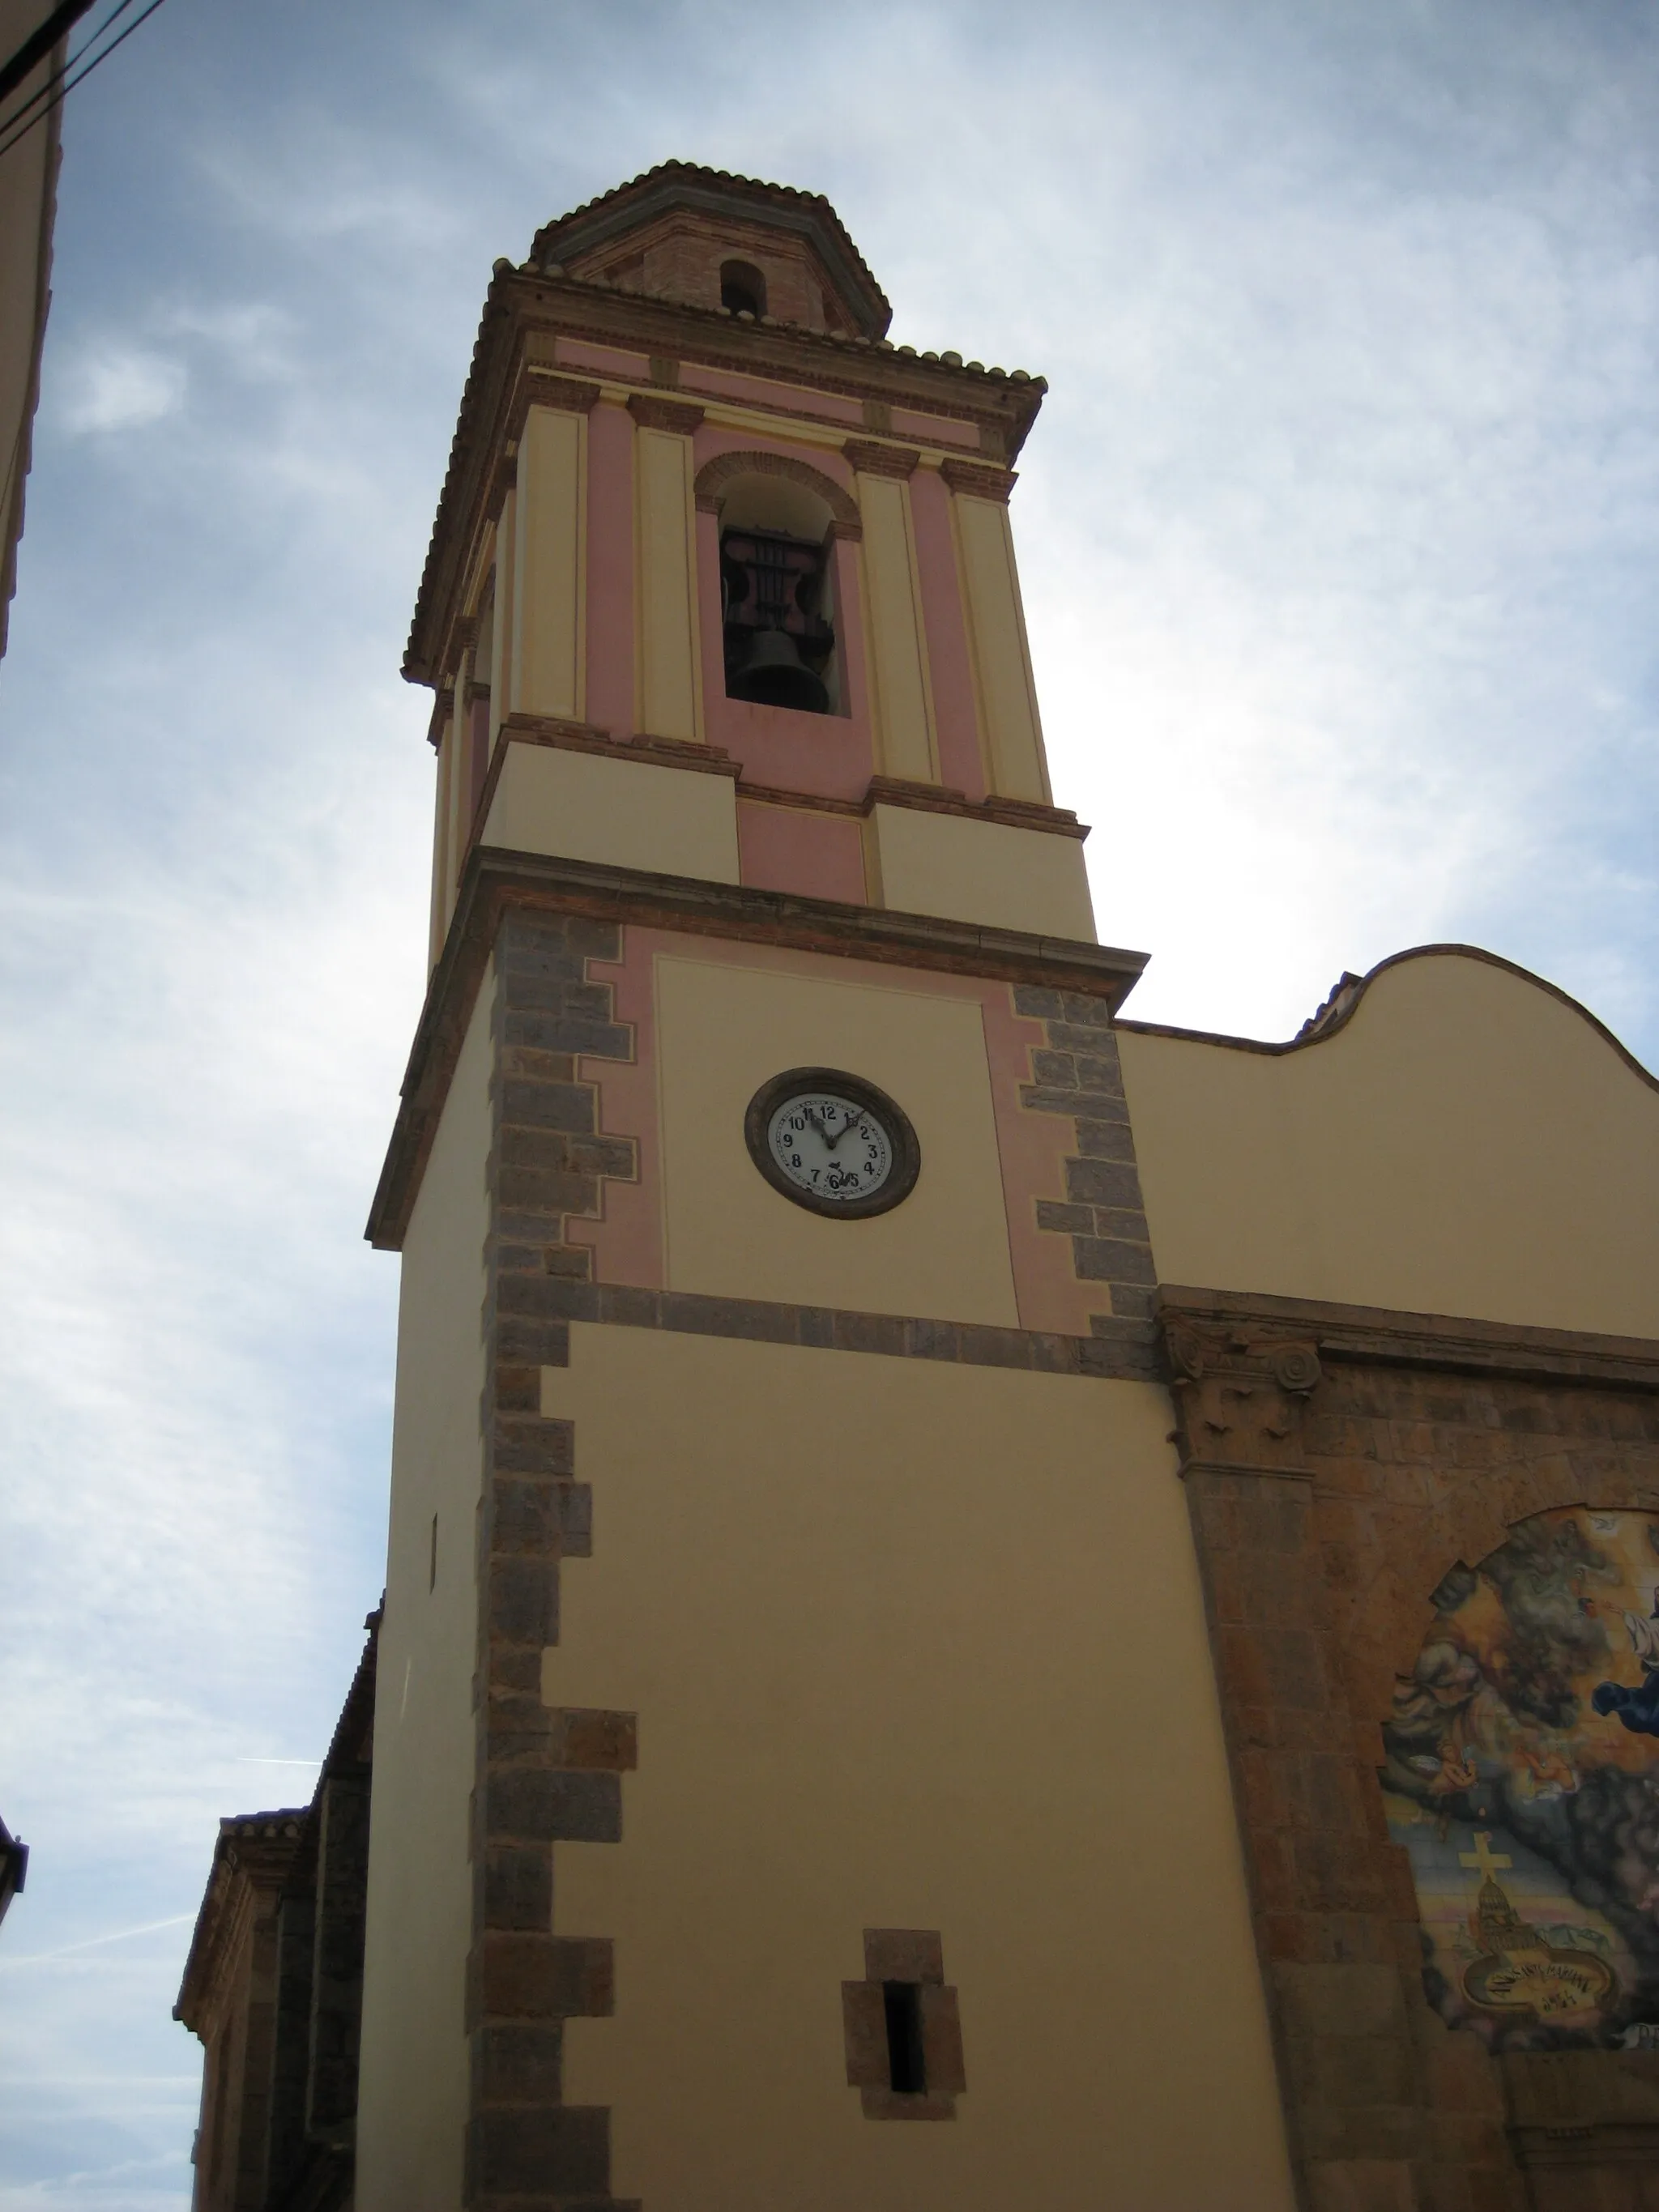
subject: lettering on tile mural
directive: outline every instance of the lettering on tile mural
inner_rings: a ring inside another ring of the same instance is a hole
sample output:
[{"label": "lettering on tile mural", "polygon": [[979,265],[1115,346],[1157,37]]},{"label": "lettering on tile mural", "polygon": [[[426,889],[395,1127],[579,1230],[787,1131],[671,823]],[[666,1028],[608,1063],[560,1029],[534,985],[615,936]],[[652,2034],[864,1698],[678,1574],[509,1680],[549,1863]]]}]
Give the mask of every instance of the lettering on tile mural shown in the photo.
[{"label": "lettering on tile mural", "polygon": [[1568,1508],[1533,1517],[1475,1567],[1456,1566],[1435,1594],[1435,1619],[1384,1732],[1383,1787],[1390,1833],[1411,1857],[1420,1916],[1426,1995],[1449,2024],[1474,2029],[1492,2048],[1659,2047],[1659,1516]]}]

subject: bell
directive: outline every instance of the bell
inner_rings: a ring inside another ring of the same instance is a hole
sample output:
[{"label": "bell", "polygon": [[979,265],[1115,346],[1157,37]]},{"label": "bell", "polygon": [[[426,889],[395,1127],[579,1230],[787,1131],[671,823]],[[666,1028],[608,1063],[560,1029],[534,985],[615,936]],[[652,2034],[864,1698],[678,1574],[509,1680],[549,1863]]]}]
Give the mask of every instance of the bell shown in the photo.
[{"label": "bell", "polygon": [[793,637],[776,629],[756,631],[746,659],[727,684],[728,696],[756,702],[821,714],[829,711],[829,695],[822,679],[802,662]]}]

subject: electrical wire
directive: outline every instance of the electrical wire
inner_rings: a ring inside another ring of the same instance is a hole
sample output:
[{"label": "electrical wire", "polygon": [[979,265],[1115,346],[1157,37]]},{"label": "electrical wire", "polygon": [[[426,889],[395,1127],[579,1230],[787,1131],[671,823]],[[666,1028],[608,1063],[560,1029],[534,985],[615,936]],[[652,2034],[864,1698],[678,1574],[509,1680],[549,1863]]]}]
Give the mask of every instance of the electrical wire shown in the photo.
[{"label": "electrical wire", "polygon": [[0,138],[7,138],[18,124],[52,93],[127,9],[134,3],[134,0],[120,0],[105,21],[92,32],[73,55],[68,56],[63,64],[24,101],[10,114],[0,119]]},{"label": "electrical wire", "polygon": [[[67,76],[49,102],[27,121],[18,121],[15,128],[0,125],[0,129],[9,129],[9,134],[0,140],[0,159],[60,105],[69,93],[83,82],[163,3],[163,0],[151,0],[114,40],[75,75]],[[121,0],[121,4],[80,51],[83,55],[131,0]]]}]

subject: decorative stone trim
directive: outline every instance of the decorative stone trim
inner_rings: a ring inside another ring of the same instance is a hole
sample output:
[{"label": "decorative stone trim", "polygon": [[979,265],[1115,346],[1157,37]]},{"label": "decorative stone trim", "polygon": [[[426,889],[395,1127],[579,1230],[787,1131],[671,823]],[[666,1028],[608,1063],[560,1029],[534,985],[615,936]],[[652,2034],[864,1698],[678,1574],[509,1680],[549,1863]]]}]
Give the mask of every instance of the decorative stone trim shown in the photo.
[{"label": "decorative stone trim", "polygon": [[468,1963],[466,2023],[472,2059],[465,2196],[470,2212],[523,2212],[527,2205],[610,2206],[608,2112],[564,2104],[562,2084],[562,2023],[571,2017],[609,2014],[614,2006],[611,1943],[605,1938],[553,1934],[554,1845],[560,1840],[617,1841],[622,1829],[621,1776],[636,1763],[636,1726],[632,1714],[549,1709],[540,1694],[543,1650],[558,1640],[559,1561],[591,1551],[591,1492],[574,1478],[573,1424],[542,1416],[539,1369],[568,1358],[568,1330],[547,1313],[542,1287],[581,1260],[564,1237],[568,1216],[596,1210],[603,1176],[634,1172],[633,1146],[599,1135],[595,1085],[577,1079],[577,1055],[629,1058],[632,1031],[612,1019],[611,988],[587,980],[587,959],[619,957],[620,931],[581,917],[508,916],[495,943],[491,1224],[487,1252],[485,1456],[478,1533],[479,1618],[477,1765],[473,1803],[473,1941]]},{"label": "decorative stone trim", "polygon": [[530,406],[539,405],[562,411],[589,414],[601,396],[601,386],[595,382],[562,376],[537,362],[526,363],[513,412],[508,418],[508,436],[514,439],[520,437]]},{"label": "decorative stone trim", "polygon": [[1078,1151],[1065,1160],[1066,1198],[1036,1200],[1037,1227],[1071,1239],[1073,1273],[1080,1281],[1101,1285],[1109,1308],[1090,1320],[1098,1337],[1143,1358],[1149,1372],[1164,1372],[1153,1350],[1152,1301],[1156,1276],[1115,1034],[1113,1002],[1106,996],[1030,985],[1016,985],[1013,995],[1016,1013],[1044,1024],[1045,1044],[1031,1051],[1032,1083],[1021,1088],[1022,1104],[1027,1109],[1072,1117]]},{"label": "decorative stone trim", "polygon": [[1164,1370],[1148,1330],[1099,1333],[1085,1337],[946,1320],[592,1283],[580,1268],[560,1267],[542,1293],[543,1310],[565,1322],[586,1322],[828,1350],[1109,1379],[1163,1380]]},{"label": "decorative stone trim", "polygon": [[[941,1937],[936,1930],[865,1929],[865,1979],[842,1984],[846,2076],[848,2086],[859,2088],[864,2117],[879,2120],[951,2120],[956,2117],[955,2100],[966,2087],[957,1990],[945,1984]],[[915,1990],[924,2089],[904,2094],[893,2089],[886,1995],[889,1984],[904,1984]]]},{"label": "decorative stone trim", "polygon": [[627,403],[629,411],[640,426],[690,437],[694,434],[704,420],[704,408],[684,402],[673,401],[638,392],[630,396]]},{"label": "decorative stone trim", "polygon": [[696,476],[694,489],[697,510],[718,514],[724,486],[739,476],[758,474],[781,477],[805,485],[829,506],[833,517],[832,535],[854,541],[862,537],[862,524],[857,504],[848,492],[831,477],[805,462],[769,451],[726,453],[705,463]]},{"label": "decorative stone trim", "polygon": [[1614,2050],[1495,2063],[1469,2035],[1449,2034],[1424,1997],[1416,1894],[1405,1855],[1388,1840],[1377,1777],[1395,1682],[1414,1666],[1437,1589],[1451,1566],[1485,1559],[1518,1522],[1560,1505],[1659,1510],[1659,1344],[1165,1286],[1157,1300],[1176,1384],[1176,1421],[1293,2155],[1311,2204],[1467,2205],[1513,2212],[1534,2206],[1525,2171],[1568,2157],[1585,2172],[1551,2208],[1600,2205],[1598,2173],[1659,2156],[1659,2129],[1616,2122],[1651,2094],[1652,2057]]},{"label": "decorative stone trim", "polygon": [[919,450],[908,447],[850,439],[842,445],[843,455],[855,472],[908,480],[914,473],[921,459]]},{"label": "decorative stone trim", "polygon": [[[629,921],[681,933],[790,946],[866,960],[1079,993],[1114,1007],[1139,975],[1146,956],[1112,948],[927,917],[899,915],[771,891],[539,855],[509,854],[475,845],[467,860],[448,937],[431,981],[402,1091],[400,1107],[366,1233],[380,1249],[399,1248],[472,1006],[497,935],[510,912],[586,916],[610,927]],[[1077,1102],[1045,1110],[1079,1111]]]},{"label": "decorative stone trim", "polygon": [[939,465],[939,474],[953,492],[1007,504],[1018,477],[1015,471],[947,457]]}]

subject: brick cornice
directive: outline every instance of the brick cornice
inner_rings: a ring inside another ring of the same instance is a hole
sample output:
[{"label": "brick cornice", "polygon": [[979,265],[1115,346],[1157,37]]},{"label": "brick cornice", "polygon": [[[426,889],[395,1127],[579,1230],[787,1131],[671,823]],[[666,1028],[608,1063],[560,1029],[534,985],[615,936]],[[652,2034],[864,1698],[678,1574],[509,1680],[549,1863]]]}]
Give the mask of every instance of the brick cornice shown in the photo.
[{"label": "brick cornice", "polygon": [[857,959],[1085,992],[1117,1006],[1145,969],[1146,955],[1081,942],[803,897],[798,895],[475,846],[465,866],[451,930],[430,984],[402,1090],[401,1104],[365,1234],[380,1249],[399,1249],[473,1003],[505,914],[522,908],[586,915],[597,919],[811,951]]},{"label": "brick cornice", "polygon": [[700,405],[659,398],[651,394],[635,392],[627,401],[628,410],[640,426],[690,437],[704,421],[705,410]]}]

